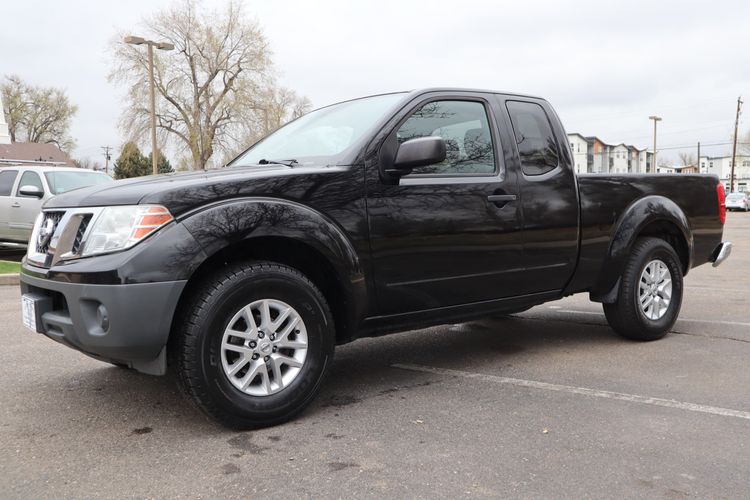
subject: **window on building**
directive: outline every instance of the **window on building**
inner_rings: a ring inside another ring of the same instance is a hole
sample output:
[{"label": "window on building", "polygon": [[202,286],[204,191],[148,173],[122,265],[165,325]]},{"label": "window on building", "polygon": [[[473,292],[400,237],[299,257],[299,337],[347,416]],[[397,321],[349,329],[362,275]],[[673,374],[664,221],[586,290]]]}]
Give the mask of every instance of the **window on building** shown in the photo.
[{"label": "window on building", "polygon": [[520,157],[522,170],[525,175],[541,175],[557,168],[559,161],[559,153],[550,122],[543,108],[538,104],[530,102],[508,101],[507,104]]},{"label": "window on building", "polygon": [[412,114],[397,131],[398,144],[414,138],[433,136],[443,137],[446,144],[446,159],[441,163],[413,169],[413,174],[489,174],[495,172],[495,157],[489,123],[484,104],[472,101],[434,101],[424,105]]},{"label": "window on building", "polygon": [[743,161],[742,164],[743,167],[750,167],[750,161]]}]

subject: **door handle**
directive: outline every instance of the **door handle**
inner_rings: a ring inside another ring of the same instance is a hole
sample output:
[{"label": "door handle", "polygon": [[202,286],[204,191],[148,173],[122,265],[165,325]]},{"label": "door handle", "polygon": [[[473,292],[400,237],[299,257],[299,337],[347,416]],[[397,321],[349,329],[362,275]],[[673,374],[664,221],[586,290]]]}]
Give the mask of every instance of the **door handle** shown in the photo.
[{"label": "door handle", "polygon": [[516,201],[517,197],[516,195],[502,195],[498,194],[496,195],[490,195],[487,197],[488,201],[495,203],[499,202],[503,202]]},{"label": "door handle", "polygon": [[16,202],[12,204],[11,207],[15,208],[19,208],[21,207],[20,203]]}]

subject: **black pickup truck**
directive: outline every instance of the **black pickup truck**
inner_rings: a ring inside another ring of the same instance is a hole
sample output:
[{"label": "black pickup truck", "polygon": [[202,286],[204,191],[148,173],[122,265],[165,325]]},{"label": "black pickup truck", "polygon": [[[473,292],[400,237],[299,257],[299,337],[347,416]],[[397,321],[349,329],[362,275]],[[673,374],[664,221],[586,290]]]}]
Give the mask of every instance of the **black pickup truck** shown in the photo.
[{"label": "black pickup truck", "polygon": [[665,336],[681,309],[684,276],[692,267],[726,259],[732,245],[721,241],[726,208],[723,187],[713,175],[575,175],[564,129],[551,106],[541,98],[479,90],[429,89],[355,99],[315,110],[259,141],[223,169],[133,179],[74,191],[48,200],[35,225],[21,276],[24,323],[33,330],[98,359],[155,375],[174,369],[185,392],[207,413],[234,427],[257,427],[289,420],[313,400],[331,364],[334,346],[367,336],[520,311],[570,294],[589,292],[591,300],[601,302],[612,329],[629,339],[652,340]]}]

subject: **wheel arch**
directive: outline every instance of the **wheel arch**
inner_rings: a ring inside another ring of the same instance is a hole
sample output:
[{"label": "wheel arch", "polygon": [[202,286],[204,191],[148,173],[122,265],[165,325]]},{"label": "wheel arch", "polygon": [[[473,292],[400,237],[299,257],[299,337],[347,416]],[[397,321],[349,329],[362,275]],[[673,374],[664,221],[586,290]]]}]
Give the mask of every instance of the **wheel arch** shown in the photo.
[{"label": "wheel arch", "polygon": [[269,261],[293,267],[307,276],[321,291],[326,299],[334,317],[337,343],[344,343],[350,340],[359,320],[364,314],[366,291],[364,277],[357,252],[343,230],[327,217],[307,206],[285,200],[254,198],[220,203],[190,214],[181,221],[202,247],[206,257],[191,274],[178,304],[178,309],[212,272],[219,267],[243,261]]},{"label": "wheel arch", "polygon": [[591,291],[591,299],[598,302],[611,303],[616,300],[619,287],[619,281],[632,248],[638,238],[646,236],[656,237],[664,240],[673,247],[682,264],[683,274],[687,274],[692,265],[693,239],[688,219],[680,207],[673,201],[665,197],[653,195],[638,199],[626,209],[613,226],[609,247],[597,281]]}]

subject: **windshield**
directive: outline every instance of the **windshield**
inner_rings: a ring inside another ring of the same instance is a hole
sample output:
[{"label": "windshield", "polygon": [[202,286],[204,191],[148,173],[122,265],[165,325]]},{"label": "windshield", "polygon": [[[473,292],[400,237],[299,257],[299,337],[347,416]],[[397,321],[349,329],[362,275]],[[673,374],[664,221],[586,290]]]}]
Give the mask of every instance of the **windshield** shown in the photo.
[{"label": "windshield", "polygon": [[395,104],[403,98],[403,94],[387,94],[349,101],[319,109],[309,113],[281,128],[255,145],[231,163],[231,166],[242,166],[259,164],[261,160],[272,161],[283,161],[296,160],[301,164],[311,164],[329,161],[333,157],[342,153],[359,139],[381,119]]},{"label": "windshield", "polygon": [[113,182],[112,178],[103,173],[87,171],[76,172],[72,171],[61,171],[59,172],[46,172],[45,176],[51,192],[55,195],[64,193],[79,188]]}]

